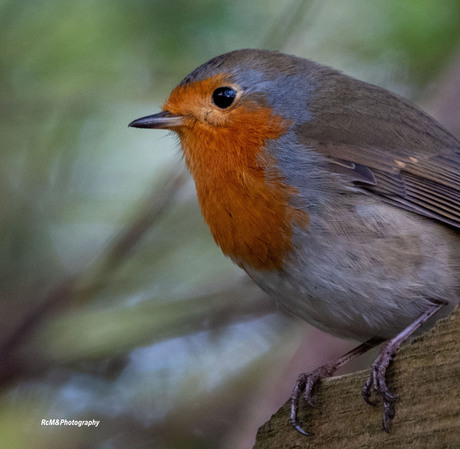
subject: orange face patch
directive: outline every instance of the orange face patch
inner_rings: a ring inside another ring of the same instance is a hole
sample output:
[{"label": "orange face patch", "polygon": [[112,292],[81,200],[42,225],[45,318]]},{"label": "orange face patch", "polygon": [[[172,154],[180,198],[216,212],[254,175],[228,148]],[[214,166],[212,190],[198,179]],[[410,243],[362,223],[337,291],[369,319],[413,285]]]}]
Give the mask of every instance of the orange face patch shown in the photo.
[{"label": "orange face patch", "polygon": [[194,178],[202,213],[222,251],[240,265],[248,265],[257,269],[272,270],[281,268],[285,257],[292,248],[292,225],[308,227],[308,213],[291,206],[291,198],[299,192],[287,183],[276,167],[274,157],[265,153],[266,140],[279,138],[290,125],[278,115],[273,115],[272,108],[238,96],[228,109],[220,109],[212,103],[212,93],[216,88],[224,86],[234,87],[238,93],[241,89],[222,76],[218,76],[176,87],[162,109],[185,117],[184,125],[174,129],[179,135],[186,162]]}]

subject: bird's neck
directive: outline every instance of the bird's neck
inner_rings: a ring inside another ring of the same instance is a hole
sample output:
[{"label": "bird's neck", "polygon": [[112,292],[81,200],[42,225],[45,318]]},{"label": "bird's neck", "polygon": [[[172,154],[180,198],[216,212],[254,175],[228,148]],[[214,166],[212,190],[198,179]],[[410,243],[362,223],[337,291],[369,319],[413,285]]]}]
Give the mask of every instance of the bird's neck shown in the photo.
[{"label": "bird's neck", "polygon": [[215,240],[225,254],[242,267],[247,266],[264,270],[276,270],[281,268],[283,261],[292,248],[293,224],[302,227],[308,226],[309,217],[306,212],[293,207],[291,198],[298,193],[296,189],[289,185],[276,167],[276,160],[265,151],[266,138],[277,138],[283,129],[260,130],[244,137],[233,129],[219,129],[215,131],[197,124],[191,132],[183,131],[179,133],[187,165],[193,175],[202,212]]}]

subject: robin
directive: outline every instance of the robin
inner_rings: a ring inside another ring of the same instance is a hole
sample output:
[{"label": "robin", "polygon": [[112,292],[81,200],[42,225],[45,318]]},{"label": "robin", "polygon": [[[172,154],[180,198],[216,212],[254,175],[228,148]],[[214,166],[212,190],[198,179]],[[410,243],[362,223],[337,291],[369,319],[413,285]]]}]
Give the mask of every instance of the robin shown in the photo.
[{"label": "robin", "polygon": [[283,308],[326,332],[364,342],[338,360],[299,376],[291,397],[291,423],[300,432],[309,435],[298,418],[299,400],[303,395],[311,406],[313,388],[320,379],[331,375],[348,361],[382,342],[387,341],[372,366],[371,374],[363,390],[364,400],[375,406],[371,396],[377,395],[383,405],[383,429],[388,432],[391,419],[395,416],[395,400],[386,383],[386,372],[391,359],[402,343],[422,326],[426,327],[455,308],[460,298],[460,142],[428,115],[402,98],[382,88],[349,77],[335,70],[308,60],[276,52],[246,49],[217,56],[194,70],[172,91],[161,112],[132,122],[130,127],[168,129],[178,134],[187,165],[194,179],[201,210],[215,240],[222,250]]}]

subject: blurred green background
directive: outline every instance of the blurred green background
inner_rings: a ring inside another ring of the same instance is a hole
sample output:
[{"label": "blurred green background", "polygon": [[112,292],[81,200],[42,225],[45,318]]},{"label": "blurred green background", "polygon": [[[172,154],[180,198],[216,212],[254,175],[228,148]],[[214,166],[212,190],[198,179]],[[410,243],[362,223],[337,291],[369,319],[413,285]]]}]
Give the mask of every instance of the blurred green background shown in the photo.
[{"label": "blurred green background", "polygon": [[[0,0],[0,238],[1,290],[0,331],[0,448],[204,448],[242,449],[252,447],[257,429],[287,398],[299,371],[308,370],[353,346],[352,342],[341,342],[279,313],[272,302],[218,251],[200,215],[191,180],[185,172],[177,140],[165,132],[127,129],[130,120],[158,111],[171,90],[189,71],[217,54],[239,48],[252,47],[281,50],[331,65],[359,78],[387,87],[423,105],[456,133],[460,122],[458,108],[446,114],[446,103],[453,99],[460,46],[460,1],[341,0],[302,1],[130,0],[69,1]],[[97,428],[41,426],[42,419],[95,419],[101,422]]]}]

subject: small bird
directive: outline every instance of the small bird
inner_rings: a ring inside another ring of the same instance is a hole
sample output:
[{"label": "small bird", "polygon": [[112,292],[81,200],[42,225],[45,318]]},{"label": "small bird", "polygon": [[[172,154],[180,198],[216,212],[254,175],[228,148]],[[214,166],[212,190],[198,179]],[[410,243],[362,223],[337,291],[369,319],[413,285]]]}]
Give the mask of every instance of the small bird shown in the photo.
[{"label": "small bird", "polygon": [[215,240],[224,252],[284,309],[325,331],[340,337],[355,339],[364,343],[339,359],[299,376],[291,397],[291,423],[301,433],[309,436],[298,416],[299,400],[303,395],[310,406],[315,384],[372,347],[387,341],[372,366],[371,374],[362,392],[368,404],[375,405],[371,397],[375,395],[383,405],[383,429],[388,432],[391,419],[395,416],[395,398],[386,384],[386,372],[392,358],[402,343],[421,327],[425,328],[454,309],[460,300],[460,142],[428,115],[402,98],[382,88],[358,80],[309,60],[272,51],[244,49],[217,56],[191,72],[172,92],[160,112],[131,122],[130,127],[168,129],[179,136],[186,163],[194,179],[201,210]]}]

